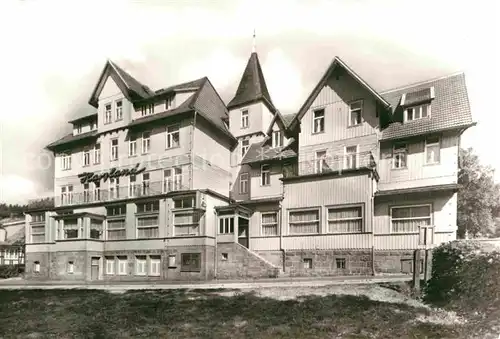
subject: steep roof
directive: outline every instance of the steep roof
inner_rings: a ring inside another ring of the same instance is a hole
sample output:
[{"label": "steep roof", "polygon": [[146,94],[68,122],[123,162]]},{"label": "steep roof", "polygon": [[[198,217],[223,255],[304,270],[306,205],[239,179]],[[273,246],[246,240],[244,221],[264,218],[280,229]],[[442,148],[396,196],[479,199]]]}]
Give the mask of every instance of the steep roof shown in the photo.
[{"label": "steep roof", "polygon": [[250,57],[244,71],[234,98],[227,105],[228,109],[235,108],[261,100],[265,103],[272,112],[276,110],[269,93],[257,53],[253,52]]},{"label": "steep roof", "polygon": [[325,72],[320,80],[314,88],[302,106],[299,110],[292,122],[290,123],[291,127],[295,127],[300,121],[327,82],[333,72],[337,67],[341,67],[343,69],[351,76],[362,86],[369,92],[370,92],[377,101],[385,107],[389,107],[391,105],[383,97],[356,73],[343,61],[336,55],[333,60]]},{"label": "steep roof", "polygon": [[282,147],[278,147],[274,148],[267,142],[269,140],[265,139],[265,140],[251,145],[241,163],[244,164],[249,164],[272,160],[282,160],[297,157],[297,153],[295,149],[297,144],[293,137],[287,144]]},{"label": "steep roof", "polygon": [[[406,86],[402,88],[382,92],[382,96],[391,104],[392,110],[392,121],[382,132],[381,140],[386,140],[402,138],[446,130],[469,127],[473,125],[464,74],[460,73]],[[403,97],[405,98],[403,104],[406,106],[423,101],[431,101],[430,117],[403,123],[403,118],[404,108],[401,103]]]}]

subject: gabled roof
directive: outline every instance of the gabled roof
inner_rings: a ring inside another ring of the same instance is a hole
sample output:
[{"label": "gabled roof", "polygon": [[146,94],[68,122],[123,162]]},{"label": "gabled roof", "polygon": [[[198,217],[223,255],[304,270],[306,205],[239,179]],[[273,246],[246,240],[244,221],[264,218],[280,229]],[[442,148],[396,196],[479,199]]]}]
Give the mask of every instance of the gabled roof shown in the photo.
[{"label": "gabled roof", "polygon": [[276,113],[271,121],[267,130],[266,134],[269,135],[272,133],[273,127],[275,123],[278,124],[279,127],[281,131],[283,131],[287,136],[288,134],[288,130],[287,128],[288,126],[283,116],[279,111],[280,110],[276,110]]},{"label": "gabled roof", "polygon": [[168,96],[168,94],[172,94],[178,92],[196,92],[204,83],[207,77],[203,77],[198,79],[178,84],[174,85],[161,89],[155,91],[154,95],[148,97],[144,99],[138,100],[135,102],[140,103],[146,101],[154,100],[162,96]]},{"label": "gabled roof", "polygon": [[71,133],[67,135],[62,138],[57,140],[46,146],[47,149],[53,151],[57,149],[55,148],[59,148],[64,145],[68,147],[69,147],[70,144],[74,142],[79,141],[86,139],[93,140],[93,139],[97,139],[98,134],[96,130],[88,132],[76,135],[74,135]]},{"label": "gabled roof", "polygon": [[253,52],[250,57],[241,79],[234,98],[227,104],[228,109],[236,108],[244,105],[253,103],[262,100],[273,114],[276,109],[271,99],[265,80],[258,56],[256,52]]},{"label": "gabled roof", "polygon": [[72,124],[81,122],[94,120],[97,119],[98,115],[97,113],[91,113],[93,114],[89,114],[69,121],[67,122]]},{"label": "gabled roof", "polygon": [[327,82],[330,77],[332,73],[337,67],[341,67],[343,69],[351,76],[362,86],[369,92],[374,96],[374,98],[384,106],[389,108],[390,103],[385,100],[380,94],[371,87],[357,74],[346,64],[337,56],[335,57],[320,80],[316,86],[310,94],[291,123],[292,127],[296,124],[298,124],[311,105]]},{"label": "gabled roof", "polygon": [[132,102],[152,96],[156,93],[141,83],[113,62],[108,59],[89,100],[89,104],[97,108],[98,104],[98,96],[103,87],[108,76],[111,76],[112,78],[128,100]]},{"label": "gabled roof", "polygon": [[[382,92],[382,96],[390,103],[393,109],[392,121],[382,132],[381,140],[388,140],[408,137],[446,130],[455,129],[466,128],[474,125],[471,114],[464,73],[459,73],[411,85],[406,86],[402,88]],[[422,101],[422,94],[427,100],[431,100],[430,117],[403,123],[404,108],[401,104],[401,99],[408,96],[409,93],[411,97],[419,97],[417,101],[411,101],[405,100],[404,106],[407,106],[413,102],[417,103]]]}]

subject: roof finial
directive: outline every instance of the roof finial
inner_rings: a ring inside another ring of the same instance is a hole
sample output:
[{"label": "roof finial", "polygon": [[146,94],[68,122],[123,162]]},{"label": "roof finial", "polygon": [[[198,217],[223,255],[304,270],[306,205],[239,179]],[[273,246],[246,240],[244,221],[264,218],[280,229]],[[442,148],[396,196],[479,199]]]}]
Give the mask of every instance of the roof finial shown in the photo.
[{"label": "roof finial", "polygon": [[255,29],[254,27],[253,37],[252,52],[253,53],[257,52],[256,51],[256,36]]}]

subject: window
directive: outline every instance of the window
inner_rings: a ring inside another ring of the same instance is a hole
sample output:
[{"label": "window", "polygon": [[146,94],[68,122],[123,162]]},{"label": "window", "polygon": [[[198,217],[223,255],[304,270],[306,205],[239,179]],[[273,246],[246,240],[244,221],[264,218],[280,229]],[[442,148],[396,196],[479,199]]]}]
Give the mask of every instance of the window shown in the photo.
[{"label": "window", "polygon": [[345,148],[345,159],[344,168],[347,169],[353,169],[357,168],[357,146],[350,146]]},{"label": "window", "polygon": [[112,139],[111,142],[111,160],[117,160],[118,158],[118,139]]},{"label": "window", "polygon": [[120,197],[119,190],[119,178],[113,178],[109,179],[109,195],[110,199],[117,199]]},{"label": "window", "polygon": [[123,219],[111,219],[107,221],[107,240],[121,240],[126,239],[126,227],[125,220]]},{"label": "window", "polygon": [[71,168],[71,154],[63,154],[61,157],[61,166],[62,170],[70,170]]},{"label": "window", "polygon": [[244,157],[249,148],[250,144],[249,143],[249,139],[243,139],[241,142],[241,153],[242,157]]},{"label": "window", "polygon": [[138,189],[139,187],[136,182],[136,175],[130,175],[129,178],[129,197],[133,197],[137,195],[138,195],[139,191]]},{"label": "window", "polygon": [[78,220],[76,219],[66,219],[63,221],[64,239],[77,239],[78,237]]},{"label": "window", "polygon": [[337,258],[335,259],[336,263],[336,268],[339,269],[346,269],[346,259],[344,258]]},{"label": "window", "polygon": [[303,261],[304,269],[312,269],[312,258],[304,258]]},{"label": "window", "polygon": [[118,275],[127,275],[127,268],[128,264],[127,257],[125,256],[118,256]]},{"label": "window", "polygon": [[76,128],[76,134],[81,134],[82,132],[82,125],[77,125]]},{"label": "window", "polygon": [[241,128],[244,129],[249,127],[249,112],[248,110],[244,110],[242,111],[241,112]]},{"label": "window", "polygon": [[148,104],[150,105],[146,105],[142,107],[141,108],[141,116],[145,116],[150,115],[154,113],[154,104]]},{"label": "window", "polygon": [[168,267],[171,268],[175,268],[176,266],[176,256],[175,254],[171,254],[170,256],[169,254],[168,261]]},{"label": "window", "polygon": [[195,204],[195,197],[191,196],[187,196],[189,197],[184,197],[176,198],[172,201],[174,201],[174,208],[177,209],[193,208]]},{"label": "window", "polygon": [[179,147],[180,134],[179,129],[179,125],[175,125],[171,126],[167,126],[167,133],[166,148],[174,148]]},{"label": "window", "polygon": [[100,220],[91,219],[90,224],[90,238],[93,239],[101,239],[103,231],[103,222],[104,221]]},{"label": "window", "polygon": [[199,253],[182,253],[181,256],[181,271],[188,272],[199,272],[201,269],[201,254]]},{"label": "window", "polygon": [[282,147],[283,145],[284,140],[283,135],[281,131],[273,131],[272,136],[272,147],[274,148],[278,147]]},{"label": "window", "polygon": [[223,261],[227,261],[228,259],[228,253],[222,253],[221,256],[221,260]]},{"label": "window", "polygon": [[234,232],[234,218],[232,217],[226,217],[224,218],[219,218],[219,234],[233,234]]},{"label": "window", "polygon": [[150,136],[150,132],[143,132],[142,135],[142,154],[144,154],[149,153],[150,149],[150,142],[151,144]]},{"label": "window", "polygon": [[393,168],[396,169],[406,168],[407,164],[407,148],[406,144],[395,144],[393,150]]},{"label": "window", "polygon": [[139,217],[137,219],[137,238],[141,239],[144,238],[159,238],[159,215],[155,215],[151,216]]},{"label": "window", "polygon": [[357,101],[350,104],[349,126],[356,126],[361,124],[362,122],[362,117],[363,101],[359,100],[361,101]]},{"label": "window", "polygon": [[100,145],[99,143],[94,146],[94,164],[99,164],[101,159]]},{"label": "window", "polygon": [[123,104],[121,100],[117,101],[116,100],[115,106],[116,104],[116,121],[122,120],[123,118]]},{"label": "window", "polygon": [[362,232],[363,226],[363,211],[361,206],[357,206],[353,207],[336,207],[328,208],[328,233],[357,233]]},{"label": "window", "polygon": [[199,230],[200,218],[201,216],[199,212],[194,211],[192,212],[178,212],[174,213],[174,235],[176,236],[199,235]]},{"label": "window", "polygon": [[137,153],[137,139],[135,135],[131,135],[129,139],[129,156],[135,156]]},{"label": "window", "polygon": [[261,186],[266,186],[270,185],[270,177],[271,171],[270,173],[271,166],[267,164],[261,166]]},{"label": "window", "polygon": [[159,200],[155,200],[157,201],[152,201],[141,203],[137,203],[137,213],[148,213],[159,212]]},{"label": "window", "polygon": [[419,226],[430,226],[432,222],[432,218],[431,205],[418,205],[414,206],[394,207],[391,208],[391,224],[392,232],[396,233],[400,233],[419,232]]},{"label": "window", "polygon": [[45,241],[45,224],[34,224],[36,225],[31,225],[31,242],[34,243],[44,243]]},{"label": "window", "polygon": [[274,236],[278,235],[278,213],[276,212],[266,212],[261,214],[261,219],[262,235],[265,236]]},{"label": "window", "polygon": [[150,191],[150,173],[143,173],[142,176],[142,195],[149,195]]},{"label": "window", "polygon": [[37,214],[32,214],[32,223],[39,222],[44,222],[45,220],[45,213],[35,213]]},{"label": "window", "polygon": [[104,124],[108,124],[112,122],[112,106],[110,103],[105,105],[105,115]]},{"label": "window", "polygon": [[173,107],[174,97],[170,97],[165,100],[165,110],[169,110]]},{"label": "window", "polygon": [[150,266],[149,275],[152,276],[160,276],[161,268],[161,257],[159,256],[150,256]]},{"label": "window", "polygon": [[440,161],[440,141],[439,137],[429,137],[426,139],[425,146],[425,150],[426,164],[438,164]]},{"label": "window", "polygon": [[113,257],[106,257],[106,274],[109,275],[114,275],[115,273],[115,258]]},{"label": "window", "polygon": [[70,204],[72,204],[73,198],[73,185],[67,185],[61,187],[61,201],[63,205]]},{"label": "window", "polygon": [[34,267],[33,269],[34,273],[40,273],[40,263],[39,261],[35,261],[34,263]]},{"label": "window", "polygon": [[325,122],[325,111],[324,109],[321,109],[313,111],[313,133],[320,133],[324,132]]},{"label": "window", "polygon": [[239,193],[242,194],[247,194],[248,192],[249,174],[247,173],[241,173],[240,176],[239,189]]},{"label": "window", "polygon": [[312,234],[319,233],[320,217],[320,213],[318,208],[313,210],[293,211],[289,211],[289,228],[290,234]]},{"label": "window", "polygon": [[73,261],[69,261],[67,267],[67,273],[71,273],[70,274],[74,273],[74,263]]},{"label": "window", "polygon": [[146,268],[147,260],[146,256],[136,256],[136,275],[146,275]]},{"label": "window", "polygon": [[424,118],[430,116],[430,105],[428,104],[423,104],[425,105],[416,106],[408,108],[405,111],[405,121],[407,122]]},{"label": "window", "polygon": [[329,169],[327,158],[327,151],[318,151],[315,153],[314,172],[317,173],[321,173],[328,172],[330,168]]},{"label": "window", "polygon": [[126,214],[126,205],[117,205],[113,206],[107,207],[107,215],[108,217],[117,216],[121,216]]},{"label": "window", "polygon": [[93,130],[96,130],[97,128],[97,123],[96,121],[92,121],[91,124],[91,129],[90,127],[91,131]]},{"label": "window", "polygon": [[90,184],[89,183],[85,183],[83,186],[83,201],[86,203],[91,202]]},{"label": "window", "polygon": [[163,191],[164,193],[172,191],[180,190],[182,187],[182,168],[180,167],[176,167],[178,168],[168,169],[164,170]]},{"label": "window", "polygon": [[84,150],[83,155],[83,166],[89,166],[91,161],[90,159],[91,157],[90,150]]},{"label": "window", "polygon": [[101,199],[100,190],[100,182],[94,182],[94,201],[99,201]]}]

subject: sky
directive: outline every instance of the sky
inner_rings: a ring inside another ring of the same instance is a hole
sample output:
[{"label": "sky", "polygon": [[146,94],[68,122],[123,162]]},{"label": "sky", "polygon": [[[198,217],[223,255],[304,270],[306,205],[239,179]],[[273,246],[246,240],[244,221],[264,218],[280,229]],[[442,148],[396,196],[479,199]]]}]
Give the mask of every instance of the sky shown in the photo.
[{"label": "sky", "polygon": [[234,93],[252,49],[252,33],[256,30],[256,47],[273,102],[282,113],[296,113],[335,56],[339,56],[374,88],[379,91],[460,71],[465,72],[473,119],[479,124],[463,134],[462,147],[473,147],[483,163],[496,168],[495,179],[500,182],[500,158],[496,152],[500,141],[498,109],[494,106],[499,92],[499,3],[492,0],[461,1],[351,0],[249,0],[165,1],[71,0],[58,1],[42,0],[1,0],[0,5],[0,38],[3,46],[0,56],[0,91],[3,102],[0,112],[0,202],[25,203],[28,199],[49,194],[53,191],[53,160],[44,146],[70,132],[68,120],[94,111],[87,103],[106,60],[111,59],[153,90],[207,75],[227,103]]}]

